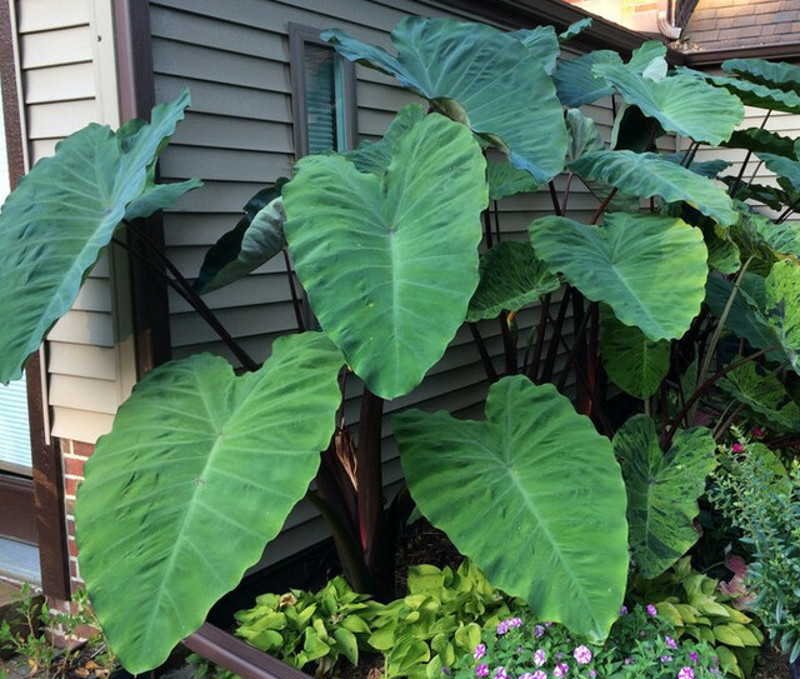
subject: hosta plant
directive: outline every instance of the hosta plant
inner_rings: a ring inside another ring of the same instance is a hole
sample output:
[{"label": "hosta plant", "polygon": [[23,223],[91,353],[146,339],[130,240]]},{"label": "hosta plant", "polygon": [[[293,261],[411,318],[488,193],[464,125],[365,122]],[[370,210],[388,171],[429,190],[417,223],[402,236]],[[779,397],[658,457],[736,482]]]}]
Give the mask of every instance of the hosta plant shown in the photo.
[{"label": "hosta plant", "polygon": [[[211,251],[193,284],[151,244],[146,218],[200,183],[157,184],[155,164],[189,103],[188,94],[154,109],[151,122],[132,121],[116,132],[95,124],[67,139],[23,179],[0,213],[0,312],[0,381],[7,382],[75,299],[82,281],[105,248],[141,243],[149,271],[167,268],[167,281],[213,326],[242,370],[207,353],[169,362],[142,378],[86,466],[75,509],[81,571],[109,641],[129,671],[142,672],[162,662],[173,645],[199,627],[215,600],[234,587],[279,530],[294,505],[306,494],[332,526],[347,577],[356,589],[392,598],[392,539],[414,502],[502,591],[525,600],[537,617],[558,622],[597,643],[607,636],[623,598],[628,570],[629,520],[635,561],[651,575],[675,562],[691,543],[694,501],[710,462],[710,444],[741,411],[724,405],[711,434],[692,429],[699,402],[727,374],[730,400],[757,412],[777,402],[738,367],[757,360],[785,384],[784,372],[800,370],[797,243],[789,222],[799,188],[794,147],[760,133],[733,135],[747,104],[783,110],[791,106],[791,66],[765,75],[749,62],[713,79],[687,70],[668,72],[665,46],[647,42],[626,60],[608,51],[562,60],[559,46],[581,27],[559,36],[549,27],[507,33],[481,25],[411,16],[394,28],[392,51],[366,44],[338,30],[322,34],[344,57],[384,72],[427,102],[401,111],[382,140],[348,153],[309,156],[296,163],[292,178],[255,195],[238,224]],[[466,321],[489,383],[484,420],[458,420],[449,414],[404,410],[391,420],[408,486],[386,506],[380,486],[384,402],[409,394],[435,365]],[[277,340],[263,366],[253,360],[206,306],[198,294],[231,283],[280,252],[296,271],[310,306],[292,286],[299,332]],[[764,191],[735,174],[725,184],[712,179],[726,164],[694,162],[699,144],[747,147],[780,175],[780,190]],[[536,219],[513,246],[489,203],[542,188],[552,200],[553,215]],[[618,104],[611,140],[604,140],[593,121],[575,108],[609,96]],[[571,210],[570,189],[581,181],[600,199],[590,220]],[[362,392],[359,427],[348,427],[341,413],[343,382]],[[727,332],[740,337],[744,354],[718,369],[714,350]],[[786,205],[779,220],[767,220],[730,196]],[[685,153],[660,155],[655,142],[669,134],[689,139]],[[650,493],[644,464],[684,498]],[[634,399],[630,412],[620,412],[609,395],[622,390]],[[520,319],[531,304],[540,304],[537,326],[528,331]],[[494,359],[486,333],[498,327],[503,358]],[[794,413],[781,401],[777,419],[792,427]],[[621,426],[632,412],[654,417]],[[553,181],[566,171],[563,188]]]}]

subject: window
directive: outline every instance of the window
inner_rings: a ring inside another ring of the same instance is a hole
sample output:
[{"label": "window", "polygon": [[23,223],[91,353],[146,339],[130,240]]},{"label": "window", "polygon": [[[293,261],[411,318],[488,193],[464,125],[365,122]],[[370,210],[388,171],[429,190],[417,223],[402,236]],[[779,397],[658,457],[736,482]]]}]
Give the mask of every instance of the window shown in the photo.
[{"label": "window", "polygon": [[318,30],[295,24],[289,24],[295,151],[296,159],[308,154],[331,150],[342,151],[353,148],[357,138],[355,92],[355,66],[339,55],[331,46],[320,39]]}]

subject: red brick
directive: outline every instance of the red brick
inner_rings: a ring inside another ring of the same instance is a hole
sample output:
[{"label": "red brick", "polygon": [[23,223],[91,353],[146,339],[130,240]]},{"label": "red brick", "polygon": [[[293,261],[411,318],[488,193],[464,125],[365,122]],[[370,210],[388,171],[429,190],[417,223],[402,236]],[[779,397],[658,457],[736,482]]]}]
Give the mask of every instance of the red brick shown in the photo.
[{"label": "red brick", "polygon": [[65,455],[68,454],[72,454],[72,441],[63,439],[60,439],[60,447],[61,453]]},{"label": "red brick", "polygon": [[78,557],[78,548],[76,542],[74,538],[70,537],[68,540],[68,547],[69,553],[71,557]]},{"label": "red brick", "polygon": [[74,498],[76,494],[77,487],[80,482],[78,479],[68,478],[64,478],[65,492],[66,496]]},{"label": "red brick", "polygon": [[77,559],[71,558],[69,560],[69,567],[71,579],[75,580],[79,579],[80,574],[79,571]]},{"label": "red brick", "polygon": [[90,444],[76,441],[77,442],[73,442],[73,451],[75,455],[80,456],[87,458],[91,456],[95,449],[94,444]]},{"label": "red brick", "polygon": [[66,475],[83,477],[83,469],[85,462],[85,458],[69,457],[64,457],[64,472]]}]

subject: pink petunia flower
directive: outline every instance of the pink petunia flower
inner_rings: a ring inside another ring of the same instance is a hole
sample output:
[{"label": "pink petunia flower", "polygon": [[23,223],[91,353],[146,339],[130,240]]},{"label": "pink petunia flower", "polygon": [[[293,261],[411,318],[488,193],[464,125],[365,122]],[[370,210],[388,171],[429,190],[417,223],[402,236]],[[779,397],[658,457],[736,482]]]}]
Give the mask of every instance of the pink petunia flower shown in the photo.
[{"label": "pink petunia flower", "polygon": [[546,632],[546,630],[544,626],[536,624],[534,628],[534,636],[535,638],[539,638],[543,636]]},{"label": "pink petunia flower", "polygon": [[489,672],[488,665],[484,664],[480,664],[476,667],[475,672],[477,677],[484,677],[488,676]]},{"label": "pink petunia flower", "polygon": [[744,445],[738,442],[733,444],[732,448],[732,452],[738,454],[742,453],[746,450],[745,449]]},{"label": "pink petunia flower", "polygon": [[538,667],[542,667],[545,663],[547,658],[546,653],[544,649],[538,649],[534,654],[533,658],[534,664]]},{"label": "pink petunia flower", "polygon": [[507,679],[507,674],[506,670],[504,666],[500,666],[495,669],[494,675],[494,679]]},{"label": "pink petunia flower", "polygon": [[547,673],[542,670],[537,670],[537,671],[533,673],[532,678],[533,679],[547,679]]},{"label": "pink petunia flower", "polygon": [[553,671],[553,677],[560,678],[565,677],[569,670],[569,667],[567,663],[558,663]]},{"label": "pink petunia flower", "polygon": [[573,656],[575,657],[577,664],[587,664],[591,661],[592,657],[592,653],[590,649],[584,645],[579,645],[573,652]]},{"label": "pink petunia flower", "polygon": [[476,646],[473,655],[474,659],[478,660],[485,656],[486,652],[486,645],[482,643]]},{"label": "pink petunia flower", "polygon": [[658,611],[655,605],[653,604],[649,604],[646,608],[646,612],[648,616],[654,617],[658,615]]},{"label": "pink petunia flower", "polygon": [[688,666],[683,666],[680,670],[677,675],[677,679],[695,679],[694,672],[692,668]]},{"label": "pink petunia flower", "polygon": [[665,635],[664,639],[665,643],[670,649],[675,650],[678,648],[677,642],[673,638],[668,635]]}]

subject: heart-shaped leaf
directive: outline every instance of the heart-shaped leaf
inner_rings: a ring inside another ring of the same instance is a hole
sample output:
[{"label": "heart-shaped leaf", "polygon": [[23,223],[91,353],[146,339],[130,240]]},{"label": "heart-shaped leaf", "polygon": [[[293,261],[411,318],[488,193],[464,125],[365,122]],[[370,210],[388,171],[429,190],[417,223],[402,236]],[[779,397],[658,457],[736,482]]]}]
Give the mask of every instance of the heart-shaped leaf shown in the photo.
[{"label": "heart-shaped leaf", "polygon": [[216,290],[244,277],[279,253],[285,245],[285,238],[283,232],[283,224],[285,217],[281,195],[282,188],[287,182],[287,178],[279,178],[274,186],[260,191],[250,200],[244,208],[245,214],[233,229],[225,234],[207,252],[194,287],[198,293],[203,294]]},{"label": "heart-shaped leaf", "polygon": [[600,340],[604,366],[610,378],[621,388],[628,393],[640,399],[649,398],[659,387],[669,371],[670,363],[670,345],[667,341],[652,342],[638,328],[624,325],[603,307]]},{"label": "heart-shaped leaf", "polygon": [[472,322],[496,317],[504,310],[515,311],[538,300],[544,294],[557,290],[561,285],[560,279],[549,272],[545,265],[537,259],[533,250],[528,243],[509,241],[503,241],[484,254],[480,262],[480,283],[470,303],[466,320]]},{"label": "heart-shaped leaf", "polygon": [[[92,124],[58,144],[55,155],[37,163],[7,199],[0,214],[0,287],[3,291],[0,312],[6,320],[0,329],[0,384],[21,376],[22,365],[29,354],[37,349],[47,331],[72,306],[86,274],[95,263],[102,249],[108,245],[128,206],[145,192],[155,190],[148,182],[148,168],[153,164],[164,141],[170,137],[189,103],[189,94],[184,91],[174,103],[155,106],[150,125],[140,121],[126,128],[131,133],[118,136],[108,127]],[[183,192],[197,183],[189,182],[179,185]],[[166,188],[157,198],[174,197]],[[151,193],[148,198],[150,207],[159,205]],[[139,217],[145,210],[140,206],[135,212]]]},{"label": "heart-shaped leaf", "polygon": [[[564,218],[547,217],[536,220],[529,227],[532,244],[537,255],[545,261],[552,272],[560,272],[589,299],[608,303],[621,323],[638,327],[652,340],[677,338],[683,335],[700,309],[705,293],[704,288],[707,274],[706,249],[700,232],[679,219],[651,215],[616,213],[608,215],[605,228],[589,226]],[[675,275],[673,268],[680,261],[680,276]]]},{"label": "heart-shaped leaf", "polygon": [[307,291],[312,309],[324,330],[342,350],[350,366],[376,394],[388,399],[407,393],[421,381],[426,371],[439,359],[465,317],[468,303],[478,283],[478,245],[482,236],[480,214],[487,202],[484,157],[468,129],[437,114],[418,122],[395,144],[393,161],[382,177],[359,173],[351,163],[339,156],[310,156],[298,162],[296,176],[283,190],[287,220],[284,229],[299,278]]},{"label": "heart-shaped leaf", "polygon": [[[660,80],[653,80],[637,73],[632,69],[612,62],[594,66],[594,73],[601,76],[621,93],[625,101],[638,107],[647,115],[657,120],[665,130],[700,141],[715,145],[728,139],[733,131],[744,119],[744,107],[738,98],[723,89],[715,87],[699,78],[680,73]],[[692,102],[688,107],[685,102]]]},{"label": "heart-shaped leaf", "polygon": [[770,110],[781,111],[789,113],[800,113],[800,97],[797,93],[744,80],[730,77],[712,75],[685,70],[681,70],[682,74],[703,79],[712,84],[725,89],[732,93],[745,105]]},{"label": "heart-shaped leaf", "polygon": [[528,50],[531,54],[543,67],[549,76],[553,73],[560,50],[559,40],[552,26],[538,26],[532,29],[524,29],[510,32],[509,35],[519,40]]},{"label": "heart-shaped leaf", "polygon": [[430,414],[412,410],[394,416],[393,423],[409,488],[421,511],[485,572],[491,583],[513,595],[524,597],[538,618],[562,622],[574,632],[601,641],[616,617],[624,591],[627,567],[627,528],[625,518],[625,492],[609,440],[599,435],[587,418],[577,415],[569,401],[548,384],[537,386],[521,375],[500,380],[491,387],[486,401],[486,422],[457,420],[445,412]]},{"label": "heart-shaped leaf", "polygon": [[174,645],[198,628],[217,599],[236,586],[247,568],[260,559],[265,543],[277,535],[291,509],[303,496],[319,465],[319,453],[328,445],[341,399],[337,377],[344,360],[332,342],[317,332],[277,339],[270,359],[258,371],[237,377],[226,360],[204,353],[168,363],[146,375],[119,411],[111,433],[101,438],[85,470],[86,479],[77,492],[76,517],[81,572],[86,581],[92,604],[113,650],[126,668],[134,674],[152,669],[163,662]]},{"label": "heart-shaped leaf", "polygon": [[392,158],[392,150],[397,141],[409,130],[426,116],[425,108],[419,104],[411,104],[401,109],[390,124],[382,138],[376,142],[363,141],[357,149],[343,154],[347,159],[352,161],[360,172],[370,172],[381,176],[390,165]]},{"label": "heart-shaped leaf", "polygon": [[568,169],[590,180],[600,180],[626,193],[643,197],[662,196],[667,202],[684,201],[696,208],[702,213],[714,219],[723,227],[738,221],[738,214],[724,189],[713,182],[685,168],[660,158],[657,154],[623,151],[598,151],[588,154],[568,164]]},{"label": "heart-shaped leaf", "polygon": [[[337,29],[321,33],[346,58],[373,66],[397,78],[401,84],[428,99],[453,118],[465,123],[477,134],[489,137],[507,154],[515,167],[526,170],[542,185],[562,171],[567,142],[567,136],[562,111],[553,83],[536,57],[522,42],[511,35],[482,24],[466,24],[447,19],[430,19],[418,16],[404,18],[392,31],[392,41],[398,53],[396,58],[381,48],[365,44]],[[519,106],[520,101],[536,102],[536,106]]]},{"label": "heart-shaped leaf", "polygon": [[661,154],[660,157],[664,160],[683,166],[695,173],[709,179],[714,179],[721,172],[732,165],[733,163],[719,159],[714,159],[706,161],[700,161],[692,160],[688,166],[683,164],[685,153],[674,153],[672,154]]},{"label": "heart-shaped leaf", "polygon": [[567,125],[570,136],[570,144],[567,157],[571,161],[577,159],[585,154],[604,149],[605,147],[602,136],[593,120],[575,108],[567,110],[566,117]]},{"label": "heart-shaped leaf", "polygon": [[756,152],[756,154],[764,163],[768,170],[778,175],[777,181],[786,192],[796,192],[800,191],[800,162],[793,158],[766,152]]},{"label": "heart-shaped leaf", "polygon": [[721,145],[732,148],[741,148],[756,152],[765,152],[788,157],[794,159],[795,155],[794,139],[760,128],[748,128],[743,130],[737,130],[732,134],[730,139]]},{"label": "heart-shaped leaf", "polygon": [[693,525],[693,520],[699,512],[697,499],[705,490],[706,478],[715,467],[715,442],[710,431],[702,427],[678,432],[671,448],[665,455],[659,446],[655,423],[646,415],[637,415],[626,422],[618,431],[613,440],[614,450],[620,461],[628,495],[628,518],[633,559],[638,569],[645,578],[655,578],[676,562],[697,540],[698,534]]}]

